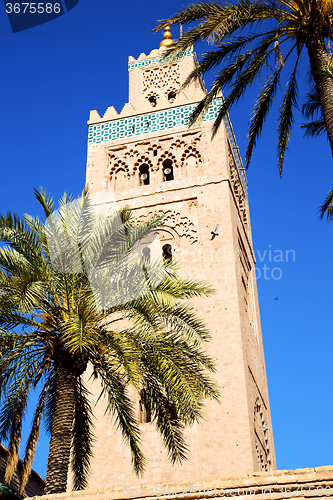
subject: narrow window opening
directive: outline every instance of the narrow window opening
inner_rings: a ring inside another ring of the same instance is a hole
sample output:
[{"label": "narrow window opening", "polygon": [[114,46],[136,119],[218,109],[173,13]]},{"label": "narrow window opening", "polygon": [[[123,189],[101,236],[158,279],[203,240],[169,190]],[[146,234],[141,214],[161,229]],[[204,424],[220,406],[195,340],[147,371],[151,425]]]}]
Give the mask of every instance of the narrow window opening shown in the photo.
[{"label": "narrow window opening", "polygon": [[140,185],[149,185],[150,181],[149,176],[149,166],[146,164],[142,164],[139,170]]},{"label": "narrow window opening", "polygon": [[172,161],[170,160],[165,160],[163,163],[163,181],[170,181],[174,180],[173,170]]},{"label": "narrow window opening", "polygon": [[172,248],[170,244],[167,244],[163,246],[162,249],[163,260],[171,262],[172,260]]},{"label": "narrow window opening", "polygon": [[171,92],[169,92],[168,97],[169,102],[172,103],[175,101],[176,97],[176,93],[173,91]]},{"label": "narrow window opening", "polygon": [[155,96],[151,96],[149,99],[149,101],[152,106],[152,107],[156,107],[157,103],[157,98]]},{"label": "narrow window opening", "polygon": [[157,150],[156,148],[153,152],[153,155],[156,156],[157,156]]}]

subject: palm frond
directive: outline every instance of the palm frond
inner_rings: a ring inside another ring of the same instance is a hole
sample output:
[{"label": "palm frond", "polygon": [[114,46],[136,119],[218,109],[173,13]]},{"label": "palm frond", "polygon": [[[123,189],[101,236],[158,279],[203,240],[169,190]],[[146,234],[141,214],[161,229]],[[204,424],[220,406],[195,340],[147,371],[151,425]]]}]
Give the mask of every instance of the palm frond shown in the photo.
[{"label": "palm frond", "polygon": [[23,464],[22,473],[20,484],[19,494],[22,494],[29,479],[31,473],[33,460],[37,443],[38,443],[40,426],[45,406],[45,401],[47,393],[50,387],[50,383],[52,379],[49,379],[44,386],[39,398],[35,412],[31,430],[27,442]]},{"label": "palm frond", "polygon": [[280,67],[277,71],[268,78],[266,80],[261,91],[258,96],[250,121],[248,133],[248,144],[246,152],[246,165],[248,169],[252,155],[253,150],[260,135],[266,118],[270,109],[275,96],[280,75],[281,69]]},{"label": "palm frond", "polygon": [[300,129],[301,128],[305,130],[304,135],[304,137],[312,138],[314,137],[318,137],[322,135],[326,132],[326,123],[322,120],[314,120],[314,121],[300,125]]},{"label": "palm frond", "polygon": [[218,399],[219,395],[219,391],[214,383],[209,381],[204,368],[208,361],[207,356],[200,348],[187,342],[181,336],[171,335],[167,337],[160,335],[146,341],[143,347],[143,360],[146,371],[146,379],[157,379],[168,394],[173,394],[173,400],[176,405],[183,422],[189,424],[200,421],[202,417],[202,394],[205,393],[205,396],[214,399]]},{"label": "palm frond", "polygon": [[332,222],[333,220],[333,190],[330,190],[327,195],[325,200],[322,206],[320,207],[319,212],[319,216],[322,220],[326,214],[326,216],[328,221]]},{"label": "palm frond", "polygon": [[44,188],[40,187],[39,189],[35,189],[34,191],[35,197],[37,200],[41,205],[44,211],[46,217],[50,216],[54,209],[54,203],[52,197],[48,194]]},{"label": "palm frond", "polygon": [[6,484],[10,483],[12,479],[16,469],[19,457],[19,453],[21,437],[23,415],[24,415],[27,403],[28,391],[28,386],[26,383],[23,391],[19,393],[11,412],[12,416],[12,420],[10,424],[11,428],[9,439],[7,462],[5,471],[4,480]]},{"label": "palm frond", "polygon": [[302,109],[302,113],[306,119],[309,119],[314,117],[317,113],[321,113],[322,111],[321,105],[318,93],[317,92],[315,86],[314,86],[307,95],[306,98],[306,102],[303,104]]},{"label": "palm frond", "polygon": [[304,137],[318,137],[326,132],[326,124],[324,118],[321,104],[318,93],[316,89],[315,82],[311,81],[312,86],[309,93],[307,94],[305,102],[302,107],[302,113],[305,118],[312,121],[303,124],[299,127],[305,130]]},{"label": "palm frond", "polygon": [[160,386],[150,379],[149,384],[145,387],[144,392],[145,396],[149,401],[152,414],[152,418],[164,442],[168,455],[169,460],[173,464],[184,461],[187,457],[189,449],[186,443],[184,435],[184,425],[181,419],[177,413],[177,408],[163,392],[160,388]]},{"label": "palm frond", "polygon": [[132,403],[126,389],[126,385],[117,372],[110,369],[106,360],[101,359],[102,369],[100,373],[102,385],[102,391],[101,396],[106,395],[108,399],[108,403],[107,412],[111,414],[115,419],[116,424],[123,436],[123,440],[128,443],[130,448],[133,468],[137,475],[142,475],[145,469],[146,460],[140,448],[140,432]]},{"label": "palm frond", "polygon": [[279,109],[278,124],[278,141],[277,145],[279,169],[280,177],[282,177],[283,163],[286,149],[288,145],[290,137],[290,130],[294,121],[293,108],[297,106],[298,87],[297,82],[297,64],[296,64],[289,81],[287,87],[282,103]]}]

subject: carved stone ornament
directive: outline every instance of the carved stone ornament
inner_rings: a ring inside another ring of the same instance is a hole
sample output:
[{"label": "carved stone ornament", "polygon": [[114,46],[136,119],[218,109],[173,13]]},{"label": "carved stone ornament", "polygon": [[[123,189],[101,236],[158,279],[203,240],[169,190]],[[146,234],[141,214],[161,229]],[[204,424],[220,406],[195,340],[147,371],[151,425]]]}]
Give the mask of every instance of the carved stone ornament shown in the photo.
[{"label": "carved stone ornament", "polygon": [[269,429],[266,421],[264,417],[265,410],[261,401],[259,397],[258,397],[255,403],[254,410],[254,420],[255,440],[257,457],[260,468],[264,471],[269,471],[271,468],[271,463],[269,450],[268,437],[268,431]]},{"label": "carved stone ornament", "polygon": [[157,211],[152,211],[145,215],[141,215],[133,220],[139,221],[153,214],[164,215],[162,226],[166,228],[171,228],[181,238],[187,238],[191,244],[198,242],[198,233],[196,225],[187,217],[180,214],[180,212],[173,210],[155,210]]}]

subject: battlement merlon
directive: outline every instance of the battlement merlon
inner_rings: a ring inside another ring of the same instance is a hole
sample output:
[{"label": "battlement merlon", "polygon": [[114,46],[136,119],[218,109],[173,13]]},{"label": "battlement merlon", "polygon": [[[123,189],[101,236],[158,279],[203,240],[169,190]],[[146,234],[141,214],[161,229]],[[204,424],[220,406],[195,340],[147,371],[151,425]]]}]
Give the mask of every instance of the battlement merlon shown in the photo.
[{"label": "battlement merlon", "polygon": [[129,81],[129,102],[125,104],[121,112],[119,114],[113,106],[108,108],[102,117],[97,110],[91,110],[88,125],[98,124],[112,120],[170,108],[176,105],[180,106],[199,102],[205,96],[205,90],[203,81],[199,79],[184,90],[178,93],[181,86],[190,72],[197,66],[196,56],[193,49],[187,50],[175,60],[162,60],[164,47],[157,49],[153,49],[148,56],[142,52],[137,60],[130,56],[128,61]]}]

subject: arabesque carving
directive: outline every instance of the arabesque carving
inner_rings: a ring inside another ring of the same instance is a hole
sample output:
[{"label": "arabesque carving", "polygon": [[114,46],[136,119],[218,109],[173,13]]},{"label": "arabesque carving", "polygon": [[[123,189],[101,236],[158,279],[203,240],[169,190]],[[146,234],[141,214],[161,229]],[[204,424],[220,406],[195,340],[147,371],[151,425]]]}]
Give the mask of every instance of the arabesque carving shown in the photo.
[{"label": "arabesque carving", "polygon": [[162,224],[163,227],[168,228],[168,227],[175,231],[177,235],[181,238],[185,238],[189,240],[190,244],[198,243],[198,231],[196,226],[187,216],[182,216],[180,212],[173,210],[155,210],[148,213],[149,214],[142,215],[134,219],[138,222],[144,218],[153,214],[163,215],[164,217]]},{"label": "arabesque carving", "polygon": [[[126,146],[116,149],[108,148],[108,166],[105,176],[107,189],[111,187],[117,190],[136,187],[135,181],[133,184],[133,175],[135,175],[142,164],[146,163],[151,171],[156,171],[162,168],[163,161],[167,159],[171,160],[175,169],[175,179],[186,179],[186,177],[194,177],[201,174],[203,160],[197,145],[200,141],[202,134],[198,134],[188,142],[182,138],[170,139],[171,144],[154,140],[133,145],[129,148]],[[118,170],[124,170],[126,174],[125,179],[120,183],[115,183],[115,175]],[[154,182],[160,182],[156,176]]]},{"label": "arabesque carving", "polygon": [[180,76],[179,63],[156,67],[151,69],[144,70],[143,81],[143,91],[144,93],[148,90],[156,88],[163,88],[167,85],[168,86],[172,85],[179,89],[180,83]]}]

